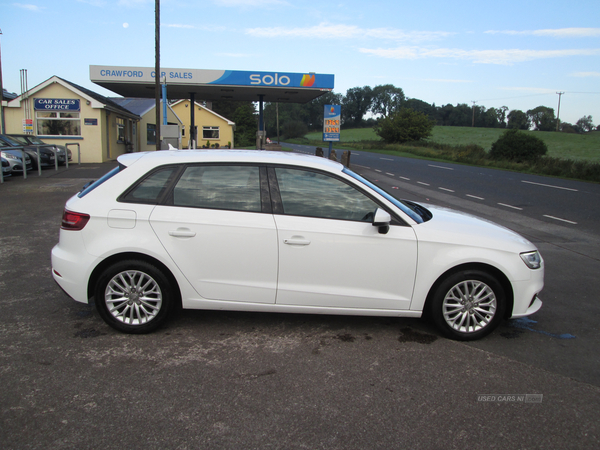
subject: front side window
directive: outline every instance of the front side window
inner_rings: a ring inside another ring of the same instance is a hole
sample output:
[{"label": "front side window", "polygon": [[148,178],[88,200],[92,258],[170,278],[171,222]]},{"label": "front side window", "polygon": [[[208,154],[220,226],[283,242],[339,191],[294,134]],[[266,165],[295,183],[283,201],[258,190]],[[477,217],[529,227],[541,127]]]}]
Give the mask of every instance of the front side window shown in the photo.
[{"label": "front side window", "polygon": [[56,136],[81,136],[80,116],[79,112],[42,111],[41,111],[36,111],[37,133],[39,135]]},{"label": "front side window", "polygon": [[363,193],[341,180],[325,174],[305,170],[285,168],[275,168],[284,214],[342,220],[363,221],[372,221],[378,205]]},{"label": "front side window", "polygon": [[261,212],[261,194],[259,168],[252,166],[234,166],[230,165],[218,166],[191,166],[187,168],[175,186],[173,193],[173,205],[178,206],[256,212]]},{"label": "front side window", "polygon": [[217,126],[212,127],[210,126],[206,126],[204,127],[203,128],[203,139],[214,139],[218,140],[220,138],[219,131],[219,127]]}]

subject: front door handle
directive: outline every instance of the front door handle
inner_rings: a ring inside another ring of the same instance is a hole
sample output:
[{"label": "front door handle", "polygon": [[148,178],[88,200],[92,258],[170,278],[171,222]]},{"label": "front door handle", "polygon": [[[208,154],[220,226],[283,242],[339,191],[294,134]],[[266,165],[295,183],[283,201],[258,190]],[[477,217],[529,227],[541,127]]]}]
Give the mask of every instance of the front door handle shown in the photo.
[{"label": "front door handle", "polygon": [[294,237],[288,239],[284,239],[283,242],[288,245],[303,246],[309,245],[312,241],[303,238],[294,236]]},{"label": "front door handle", "polygon": [[176,237],[194,237],[197,233],[188,229],[180,228],[179,228],[175,230],[171,230],[167,233],[171,236]]}]

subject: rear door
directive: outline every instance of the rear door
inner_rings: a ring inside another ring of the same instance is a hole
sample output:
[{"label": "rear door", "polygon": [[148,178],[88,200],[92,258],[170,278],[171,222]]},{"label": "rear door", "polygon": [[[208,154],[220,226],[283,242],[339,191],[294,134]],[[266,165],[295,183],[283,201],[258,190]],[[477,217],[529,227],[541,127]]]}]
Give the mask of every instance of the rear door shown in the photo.
[{"label": "rear door", "polygon": [[258,166],[244,165],[189,165],[175,184],[168,206],[156,206],[150,218],[152,227],[166,250],[199,295],[207,299],[242,302],[275,303],[278,258],[277,235],[274,219],[270,211],[263,212],[263,204],[270,204],[261,186],[261,170]]}]

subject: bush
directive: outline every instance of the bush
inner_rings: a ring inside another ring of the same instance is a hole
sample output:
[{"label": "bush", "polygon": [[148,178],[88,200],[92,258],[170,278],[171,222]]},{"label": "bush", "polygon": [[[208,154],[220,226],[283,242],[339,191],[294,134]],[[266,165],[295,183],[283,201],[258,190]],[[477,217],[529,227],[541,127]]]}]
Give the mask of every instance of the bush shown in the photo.
[{"label": "bush", "polygon": [[381,119],[374,128],[375,132],[387,143],[402,143],[424,139],[431,135],[435,122],[426,115],[420,112],[405,108],[400,110],[399,112],[388,117]]},{"label": "bush", "polygon": [[548,149],[546,145],[541,139],[515,129],[511,129],[504,132],[498,140],[492,144],[489,156],[493,159],[499,160],[503,159],[516,162],[532,162],[537,160],[546,154]]}]

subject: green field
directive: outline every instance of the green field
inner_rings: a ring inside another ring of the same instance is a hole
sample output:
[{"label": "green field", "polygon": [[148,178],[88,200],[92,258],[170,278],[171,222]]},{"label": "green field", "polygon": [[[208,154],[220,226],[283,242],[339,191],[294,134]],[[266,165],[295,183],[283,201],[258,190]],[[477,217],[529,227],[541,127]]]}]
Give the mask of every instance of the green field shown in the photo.
[{"label": "green field", "polygon": [[[561,158],[594,162],[600,162],[600,131],[583,134],[560,133],[552,132],[526,131],[531,134],[542,139],[548,147],[548,156]],[[454,145],[477,144],[488,151],[492,145],[505,130],[496,128],[480,128],[436,126],[433,130],[433,134],[429,141],[445,144]],[[341,131],[341,142],[376,141],[380,139],[370,127],[361,129],[350,129]],[[305,135],[310,140],[322,140],[322,133],[316,132]]]}]

